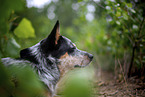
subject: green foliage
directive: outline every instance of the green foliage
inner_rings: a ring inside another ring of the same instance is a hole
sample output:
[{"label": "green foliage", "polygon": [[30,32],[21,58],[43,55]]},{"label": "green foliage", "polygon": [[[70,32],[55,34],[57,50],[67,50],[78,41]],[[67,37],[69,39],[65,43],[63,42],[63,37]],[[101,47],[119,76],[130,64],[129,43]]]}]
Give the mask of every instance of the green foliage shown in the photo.
[{"label": "green foliage", "polygon": [[34,96],[39,95],[41,94],[42,96],[43,89],[42,85],[39,81],[38,76],[36,76],[36,75],[31,68],[32,67],[28,67],[27,65],[27,67],[20,69],[20,67],[11,67],[7,70],[11,73],[9,74],[12,75],[12,78],[11,78],[15,85],[15,89],[14,90],[15,94],[13,94],[17,97],[21,97],[19,96],[23,97],[27,96],[28,97],[36,97]]},{"label": "green foliage", "polygon": [[15,51],[19,51],[20,47],[20,46],[13,37],[12,37],[8,39],[6,44],[5,47],[2,48],[6,48],[4,50],[5,55],[8,56],[14,57],[18,57],[19,54],[20,53]]},{"label": "green foliage", "polygon": [[[0,3],[1,4],[0,9],[3,14],[0,17],[0,34],[1,32],[0,39],[0,58],[3,57],[9,56],[10,57],[18,57],[19,55],[19,51],[21,46],[17,43],[16,38],[14,35],[14,34],[16,35],[18,37],[22,39],[23,38],[35,37],[35,35],[34,28],[33,28],[31,23],[28,19],[24,18],[22,20],[19,24],[17,28],[15,29],[13,34],[13,30],[10,30],[14,28],[13,27],[14,23],[15,25],[17,24],[13,22],[17,19],[18,19],[18,17],[15,13],[15,11],[18,12],[22,11],[24,8],[25,2],[22,0],[15,0],[11,2],[12,1],[8,0],[3,1],[1,0]],[[5,7],[6,6],[8,7]]]},{"label": "green foliage", "polygon": [[16,97],[33,97],[40,96],[42,97],[43,95],[42,96],[43,90],[43,86],[38,79],[38,78],[31,68],[29,66],[21,68],[19,67],[13,66],[8,68],[4,68],[2,64],[0,64],[0,79],[1,77],[0,84],[0,96],[3,97],[7,97],[11,96]]},{"label": "green foliage", "polygon": [[14,86],[11,82],[9,78],[9,75],[5,68],[1,65],[3,64],[0,64],[0,88],[1,92],[0,90],[0,96],[3,97],[8,97],[10,94],[7,93],[11,93],[12,87]]},{"label": "green foliage", "polygon": [[68,78],[64,93],[64,97],[91,97],[92,89],[90,78],[92,77],[92,75],[89,70],[84,70],[78,69],[80,70],[76,70],[69,73],[69,78]]},{"label": "green foliage", "polygon": [[[106,11],[111,18],[113,20],[109,21],[112,26],[112,29],[115,29],[116,33],[115,31],[116,34],[112,34],[112,32],[110,33],[111,35],[111,41],[112,39],[120,44],[123,48],[121,52],[118,52],[118,55],[120,55],[126,50],[128,51],[131,57],[130,64],[130,68],[129,72],[132,72],[130,71],[131,69],[133,64],[138,65],[137,67],[139,67],[144,64],[141,60],[142,60],[145,52],[144,53],[143,49],[145,46],[143,41],[145,39],[144,34],[145,27],[144,22],[144,14],[143,12],[145,7],[142,7],[142,4],[145,4],[139,0],[137,3],[133,2],[128,2],[125,0],[120,1],[114,0],[116,1],[107,0],[106,7]],[[117,36],[116,35],[121,37],[118,38],[112,38],[115,37]],[[117,49],[116,47],[115,49]],[[134,49],[136,50],[133,50]]]},{"label": "green foliage", "polygon": [[20,22],[18,26],[14,31],[15,35],[20,38],[24,38],[35,37],[35,35],[34,28],[33,28],[31,23],[28,19],[24,18],[23,18],[21,22]]},{"label": "green foliage", "polygon": [[[2,13],[0,16],[0,57],[8,57],[6,56],[13,57],[19,57],[19,51],[21,46],[17,43],[16,38],[17,35],[19,38],[23,38],[34,37],[35,35],[35,33],[30,21],[25,18],[21,21],[18,27],[14,30],[15,34],[14,36],[13,30],[11,30],[14,24],[14,22],[18,17],[19,16],[15,13],[22,11],[24,8],[25,2],[22,0],[0,0],[0,12]],[[0,62],[0,97],[8,97],[12,96],[15,97],[36,97],[36,95],[42,97],[43,87],[41,83],[39,82],[38,78],[30,67],[25,67],[21,68],[15,67],[4,68],[2,64]]]},{"label": "green foliage", "polygon": [[23,0],[0,0],[0,13],[1,11],[0,20],[0,26],[1,24],[0,29],[0,33],[2,33],[3,34],[7,32],[9,27],[8,23],[7,23],[10,16],[10,15],[14,13],[14,11],[20,11],[24,8],[24,4]]}]

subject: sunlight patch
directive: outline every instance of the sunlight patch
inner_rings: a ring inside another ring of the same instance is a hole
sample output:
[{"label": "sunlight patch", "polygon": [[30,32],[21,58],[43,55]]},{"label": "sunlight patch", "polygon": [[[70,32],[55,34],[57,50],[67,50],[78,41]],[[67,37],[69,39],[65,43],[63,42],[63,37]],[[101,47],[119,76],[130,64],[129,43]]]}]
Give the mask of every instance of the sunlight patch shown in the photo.
[{"label": "sunlight patch", "polygon": [[34,7],[41,8],[45,7],[43,6],[46,5],[52,2],[50,1],[52,0],[26,0],[27,2],[27,7],[29,8]]}]

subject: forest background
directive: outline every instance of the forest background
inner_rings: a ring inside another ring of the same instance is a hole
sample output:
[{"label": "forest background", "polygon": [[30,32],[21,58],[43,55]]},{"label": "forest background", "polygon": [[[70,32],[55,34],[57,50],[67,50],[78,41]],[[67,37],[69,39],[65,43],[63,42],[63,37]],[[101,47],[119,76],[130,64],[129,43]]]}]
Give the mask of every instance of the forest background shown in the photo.
[{"label": "forest background", "polygon": [[[32,5],[32,1],[30,0],[24,1],[26,0],[0,0],[0,13],[1,11],[0,18],[0,58],[7,57],[11,57],[15,58],[19,57],[19,52],[20,50],[31,46],[37,43],[41,40],[45,38],[51,31],[56,21],[59,20],[60,22],[60,33],[65,36],[72,40],[77,46],[80,49],[87,51],[91,53],[95,56],[93,62],[94,68],[100,68],[103,70],[113,71],[113,72],[117,77],[121,73],[120,68],[120,63],[123,70],[126,79],[132,76],[137,76],[145,80],[144,74],[145,74],[145,28],[144,20],[145,16],[145,0],[50,0],[43,6],[37,6]],[[3,87],[3,83],[9,85],[10,82],[6,81],[9,75],[8,71],[1,65],[0,75],[0,79],[3,79],[3,81],[0,81],[0,86]],[[27,75],[24,69],[24,73],[19,73],[20,77]],[[14,71],[10,68],[10,72]],[[31,81],[31,75],[30,78]]]}]

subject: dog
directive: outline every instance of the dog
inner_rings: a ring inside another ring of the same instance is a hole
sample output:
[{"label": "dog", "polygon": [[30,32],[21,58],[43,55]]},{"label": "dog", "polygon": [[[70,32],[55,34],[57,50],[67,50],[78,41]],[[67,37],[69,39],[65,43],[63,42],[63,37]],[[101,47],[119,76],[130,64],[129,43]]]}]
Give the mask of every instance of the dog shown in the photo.
[{"label": "dog", "polygon": [[93,55],[84,51],[79,50],[73,42],[69,39],[64,36],[60,35],[59,25],[59,21],[57,21],[55,25],[50,34],[48,37],[40,41],[40,42],[33,46],[22,50],[20,52],[20,58],[16,59],[10,58],[2,58],[2,61],[5,66],[16,65],[22,67],[26,65],[26,64],[30,64],[32,68],[36,71],[40,79],[47,87],[48,91],[52,97],[55,95],[55,89],[56,85],[61,77],[65,75],[67,71],[71,70],[78,67],[84,67],[88,65],[92,60],[93,59]]}]

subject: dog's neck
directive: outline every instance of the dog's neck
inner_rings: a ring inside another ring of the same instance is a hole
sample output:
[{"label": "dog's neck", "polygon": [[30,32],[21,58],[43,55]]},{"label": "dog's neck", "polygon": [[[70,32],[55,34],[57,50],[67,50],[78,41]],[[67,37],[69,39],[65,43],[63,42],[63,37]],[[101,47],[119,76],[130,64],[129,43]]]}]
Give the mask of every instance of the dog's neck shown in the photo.
[{"label": "dog's neck", "polygon": [[51,55],[47,57],[41,52],[40,44],[39,43],[35,45],[29,48],[29,49],[31,52],[32,55],[33,53],[35,57],[38,62],[39,63],[34,65],[36,66],[34,67],[37,71],[40,78],[49,88],[51,92],[54,92],[55,90],[55,86],[58,81],[60,77],[60,72],[57,66],[57,62],[56,59],[51,56]]}]

